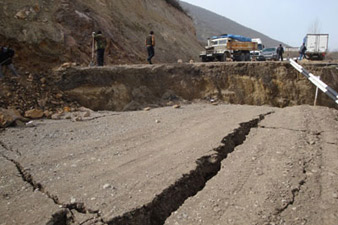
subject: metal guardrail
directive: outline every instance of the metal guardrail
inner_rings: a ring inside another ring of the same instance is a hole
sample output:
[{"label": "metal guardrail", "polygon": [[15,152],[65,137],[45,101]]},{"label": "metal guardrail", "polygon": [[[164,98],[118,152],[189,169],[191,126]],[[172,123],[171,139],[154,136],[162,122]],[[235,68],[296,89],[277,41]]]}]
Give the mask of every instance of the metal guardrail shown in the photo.
[{"label": "metal guardrail", "polygon": [[318,88],[331,98],[331,99],[335,101],[336,104],[338,104],[338,93],[333,89],[320,80],[320,78],[315,76],[311,73],[310,73],[306,70],[300,65],[293,60],[291,59],[289,59],[291,65],[297,70],[305,76]]}]

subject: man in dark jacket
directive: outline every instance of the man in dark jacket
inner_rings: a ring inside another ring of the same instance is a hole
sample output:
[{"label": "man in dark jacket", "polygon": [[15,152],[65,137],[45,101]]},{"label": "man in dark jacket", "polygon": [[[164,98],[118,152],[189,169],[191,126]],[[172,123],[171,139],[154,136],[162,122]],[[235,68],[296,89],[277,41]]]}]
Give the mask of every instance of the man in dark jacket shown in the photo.
[{"label": "man in dark jacket", "polygon": [[0,78],[4,77],[3,76],[2,71],[2,66],[7,66],[15,76],[19,76],[18,75],[16,71],[12,62],[12,59],[15,53],[11,48],[7,47],[1,47],[0,52]]},{"label": "man in dark jacket", "polygon": [[307,49],[305,45],[305,43],[304,42],[300,48],[299,54],[300,52],[299,60],[301,60],[305,57],[305,53]]},{"label": "man in dark jacket", "polygon": [[94,31],[93,36],[96,44],[97,60],[97,66],[103,66],[104,64],[104,55],[106,44],[107,43],[105,37],[103,36],[101,31],[98,31],[96,34]]},{"label": "man in dark jacket", "polygon": [[283,61],[283,57],[284,49],[282,46],[282,45],[281,43],[277,49],[278,62],[279,60]]},{"label": "man in dark jacket", "polygon": [[149,36],[147,36],[146,40],[146,44],[148,55],[148,56],[147,60],[149,64],[152,64],[151,59],[154,57],[155,53],[154,46],[155,48],[155,38],[153,30],[152,32],[151,30]]}]

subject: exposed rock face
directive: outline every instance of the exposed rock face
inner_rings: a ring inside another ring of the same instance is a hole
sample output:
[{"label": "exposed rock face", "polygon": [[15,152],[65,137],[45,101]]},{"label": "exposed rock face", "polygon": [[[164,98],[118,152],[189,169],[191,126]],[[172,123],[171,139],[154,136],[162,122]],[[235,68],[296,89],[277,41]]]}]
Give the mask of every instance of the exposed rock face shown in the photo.
[{"label": "exposed rock face", "polygon": [[106,64],[135,63],[146,62],[145,38],[152,29],[156,34],[156,53],[155,62],[176,62],[178,58],[187,61],[198,56],[199,52],[202,48],[196,37],[192,19],[163,0],[127,0],[119,1],[97,0],[60,0],[48,1],[18,0],[14,1],[6,0],[0,2],[0,12],[2,16],[0,23],[0,45],[11,45],[16,51],[15,64],[21,67],[38,70],[43,70],[65,62],[76,62],[87,66],[91,59],[91,32],[100,30],[104,33],[108,41],[106,56]]},{"label": "exposed rock face", "polygon": [[[59,73],[58,85],[71,99],[79,102],[80,104],[95,110],[114,110],[141,109],[152,104],[163,105],[176,100],[186,100],[190,101],[204,99],[213,101],[217,100],[235,104],[266,105],[281,107],[304,104],[314,104],[315,87],[304,77],[291,67],[290,63],[266,62],[264,63],[236,63],[180,64],[145,66],[120,66],[109,68],[73,68]],[[316,75],[320,75],[322,80],[338,91],[337,68],[328,66],[310,64],[305,66]],[[333,101],[324,94],[320,92],[317,104],[332,107],[337,107]]]}]

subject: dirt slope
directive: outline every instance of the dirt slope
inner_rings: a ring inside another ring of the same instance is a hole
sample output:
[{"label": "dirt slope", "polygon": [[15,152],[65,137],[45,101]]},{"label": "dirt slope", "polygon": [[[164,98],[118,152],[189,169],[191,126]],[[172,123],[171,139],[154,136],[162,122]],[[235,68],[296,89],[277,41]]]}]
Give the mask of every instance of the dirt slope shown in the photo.
[{"label": "dirt slope", "polygon": [[22,129],[10,128],[0,133],[0,187],[1,193],[0,210],[1,224],[82,224],[146,225],[171,224],[287,224],[334,225],[338,218],[338,179],[337,175],[338,163],[337,140],[338,115],[336,110],[319,107],[299,106],[282,109],[256,106],[194,104],[175,109],[170,107],[138,112],[100,112],[82,122],[56,121],[44,120],[35,122],[36,127]]},{"label": "dirt slope", "polygon": [[157,38],[156,57],[154,62],[175,62],[179,59],[189,60],[198,56],[201,47],[197,40],[193,23],[189,17],[163,0],[128,0],[120,1],[98,0],[59,0],[51,1],[19,0],[15,1],[5,0],[0,2],[0,12],[2,16],[0,22],[0,45],[9,44],[16,50],[17,54],[15,61],[18,66],[40,71],[44,71],[52,66],[59,65],[63,62],[70,61],[85,65],[89,64],[91,53],[91,32],[101,30],[105,34],[108,40],[108,48],[106,60],[108,64],[133,63],[145,62],[146,51],[144,45],[145,36],[153,29]]},{"label": "dirt slope", "polygon": [[[176,64],[121,66],[101,69],[95,68],[75,68],[59,72],[58,79],[58,86],[72,99],[87,107],[97,110],[114,110],[139,109],[151,105],[166,105],[169,101],[192,100],[212,100],[235,104],[266,105],[281,107],[304,104],[314,104],[315,87],[302,75],[287,62],[265,62],[235,63],[228,63],[210,63]],[[318,76],[332,88],[338,91],[338,71],[335,65],[317,64],[303,64],[309,71]],[[321,92],[319,96],[317,104],[332,107],[337,107],[333,100]]]}]

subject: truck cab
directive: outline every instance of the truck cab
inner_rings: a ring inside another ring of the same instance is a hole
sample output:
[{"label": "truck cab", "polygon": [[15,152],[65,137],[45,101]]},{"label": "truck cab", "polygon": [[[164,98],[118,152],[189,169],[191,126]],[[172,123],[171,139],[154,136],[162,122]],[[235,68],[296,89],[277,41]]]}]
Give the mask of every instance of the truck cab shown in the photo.
[{"label": "truck cab", "polygon": [[[229,43],[229,38],[216,38],[214,39],[208,39],[208,46],[205,47],[206,51],[201,53],[201,55],[207,54],[206,55],[208,59],[208,60],[205,61],[212,61],[216,59],[216,60],[221,61],[225,61],[226,59],[231,57],[230,53],[228,52],[227,45],[228,41]],[[203,58],[202,56],[202,60],[203,62]]]},{"label": "truck cab", "polygon": [[251,61],[250,54],[250,50],[257,50],[257,43],[251,41],[251,38],[247,38],[239,35],[235,35],[225,34],[226,35],[214,36],[208,40],[208,45],[205,47],[205,51],[201,52],[200,57],[202,60],[202,62],[213,61],[215,60],[220,61],[226,61],[227,58],[231,59],[234,61]]},{"label": "truck cab", "polygon": [[250,51],[251,57],[253,58],[257,58],[261,53],[264,48],[264,47],[260,38],[254,38],[253,37],[252,42],[256,42],[257,44],[257,50]]}]

